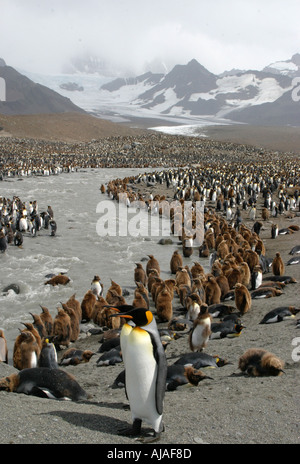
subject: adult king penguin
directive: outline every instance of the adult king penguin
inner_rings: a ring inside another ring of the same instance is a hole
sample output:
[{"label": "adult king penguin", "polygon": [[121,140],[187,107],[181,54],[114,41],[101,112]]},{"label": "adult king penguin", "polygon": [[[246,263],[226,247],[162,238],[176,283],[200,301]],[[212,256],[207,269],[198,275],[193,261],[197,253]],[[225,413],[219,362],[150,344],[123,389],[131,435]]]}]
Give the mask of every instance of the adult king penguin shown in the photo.
[{"label": "adult king penguin", "polygon": [[163,403],[166,386],[167,368],[167,363],[164,349],[160,338],[155,319],[151,311],[143,308],[133,308],[129,305],[124,305],[116,309],[123,312],[119,312],[111,316],[120,316],[128,320],[123,326],[120,337],[120,341],[125,370],[125,382],[126,392],[129,402],[133,421],[133,425],[130,430],[122,431],[126,435],[137,436],[141,434],[142,420],[151,425],[154,431],[154,436],[145,441],[149,442],[159,439],[161,433],[164,429],[162,418],[163,412]]}]

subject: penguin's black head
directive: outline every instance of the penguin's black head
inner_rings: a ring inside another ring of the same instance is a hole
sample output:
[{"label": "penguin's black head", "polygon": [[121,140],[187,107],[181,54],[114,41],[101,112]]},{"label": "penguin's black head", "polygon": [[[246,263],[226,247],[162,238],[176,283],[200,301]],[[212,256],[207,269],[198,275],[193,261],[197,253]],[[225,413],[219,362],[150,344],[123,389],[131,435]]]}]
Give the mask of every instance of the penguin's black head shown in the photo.
[{"label": "penguin's black head", "polygon": [[153,315],[151,311],[147,309],[143,308],[132,308],[127,310],[123,312],[120,311],[121,307],[117,308],[113,308],[119,311],[115,314],[110,315],[110,317],[119,316],[119,317],[123,317],[132,321],[136,326],[141,327],[150,324],[153,319]]}]

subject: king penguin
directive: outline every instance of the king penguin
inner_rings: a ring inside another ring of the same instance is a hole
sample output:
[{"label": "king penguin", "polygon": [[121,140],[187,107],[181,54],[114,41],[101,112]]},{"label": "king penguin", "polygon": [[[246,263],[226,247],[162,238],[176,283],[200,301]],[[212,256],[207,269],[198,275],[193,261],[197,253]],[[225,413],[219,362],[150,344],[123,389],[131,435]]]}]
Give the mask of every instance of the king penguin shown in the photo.
[{"label": "king penguin", "polygon": [[[164,429],[163,420],[163,403],[166,386],[167,368],[167,364],[165,352],[160,338],[155,319],[152,312],[144,308],[133,308],[129,305],[125,305],[126,311],[115,314],[129,320],[123,325],[120,337],[120,341],[125,369],[125,380],[126,394],[129,401],[133,422],[132,429],[122,432],[126,435],[137,436],[141,434],[142,420],[151,425],[154,431],[154,436],[145,441],[153,441],[159,439],[161,433]],[[118,310],[121,311],[125,308],[119,307]]]}]

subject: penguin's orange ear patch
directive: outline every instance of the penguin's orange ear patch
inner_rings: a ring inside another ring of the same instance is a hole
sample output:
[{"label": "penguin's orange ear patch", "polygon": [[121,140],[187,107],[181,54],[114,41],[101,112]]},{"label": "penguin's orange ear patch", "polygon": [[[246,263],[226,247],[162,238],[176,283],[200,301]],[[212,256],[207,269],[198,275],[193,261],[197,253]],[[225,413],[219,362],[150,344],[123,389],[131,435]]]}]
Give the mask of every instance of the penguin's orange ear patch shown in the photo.
[{"label": "penguin's orange ear patch", "polygon": [[146,316],[148,323],[152,323],[151,322],[153,319],[153,313],[149,310],[147,311],[146,312]]}]

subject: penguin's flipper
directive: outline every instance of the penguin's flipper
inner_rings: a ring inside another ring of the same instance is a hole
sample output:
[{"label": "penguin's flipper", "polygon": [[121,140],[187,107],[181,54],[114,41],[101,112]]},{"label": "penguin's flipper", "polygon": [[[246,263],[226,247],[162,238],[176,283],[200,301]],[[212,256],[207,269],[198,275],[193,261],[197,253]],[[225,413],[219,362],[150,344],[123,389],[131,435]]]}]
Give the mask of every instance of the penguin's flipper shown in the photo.
[{"label": "penguin's flipper", "polygon": [[57,399],[53,392],[52,393],[49,389],[42,387],[34,386],[29,394],[35,396],[42,398]]},{"label": "penguin's flipper", "polygon": [[56,399],[55,395],[49,390],[46,388],[37,386],[33,381],[29,380],[24,382],[20,385],[17,390],[17,393],[23,393],[29,395],[36,396],[42,398],[47,398]]},{"label": "penguin's flipper", "polygon": [[153,346],[154,354],[158,367],[157,368],[156,391],[156,406],[158,414],[162,414],[163,410],[163,402],[165,393],[167,374],[167,362],[165,352],[158,333],[156,334],[150,333]]}]

